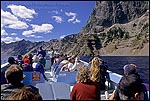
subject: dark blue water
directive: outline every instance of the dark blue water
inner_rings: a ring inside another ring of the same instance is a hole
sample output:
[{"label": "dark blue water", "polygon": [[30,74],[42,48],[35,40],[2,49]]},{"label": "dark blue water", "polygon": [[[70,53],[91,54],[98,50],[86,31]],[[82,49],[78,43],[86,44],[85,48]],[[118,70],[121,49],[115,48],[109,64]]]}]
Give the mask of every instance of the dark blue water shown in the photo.
[{"label": "dark blue water", "polygon": [[[100,56],[100,58],[101,58],[106,62],[107,62],[109,70],[113,72],[115,72],[119,74],[123,75],[123,66],[130,63],[133,63],[137,65],[137,69],[142,78],[144,82],[149,84],[149,56]],[[80,59],[85,61],[88,62],[90,57],[91,56],[81,56]],[[1,57],[1,64],[6,63],[8,58],[8,56],[6,57]]]},{"label": "dark blue water", "polygon": [[[137,70],[144,82],[149,84],[149,56],[100,56],[100,58],[101,58],[106,62],[107,62],[109,70],[117,73],[123,75],[123,67],[124,65],[132,63],[137,65]],[[81,58],[80,56],[81,60],[87,61],[88,63],[90,56],[81,56]]]}]

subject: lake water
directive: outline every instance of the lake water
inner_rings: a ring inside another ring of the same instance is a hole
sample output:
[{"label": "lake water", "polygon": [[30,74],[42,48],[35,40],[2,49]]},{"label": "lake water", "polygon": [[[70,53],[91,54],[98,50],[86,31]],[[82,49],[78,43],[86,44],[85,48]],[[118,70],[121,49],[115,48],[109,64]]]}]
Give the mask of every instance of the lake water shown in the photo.
[{"label": "lake water", "polygon": [[[124,65],[132,63],[137,65],[137,70],[144,82],[149,84],[149,56],[100,56],[100,58],[101,58],[105,61],[107,62],[108,66],[108,68],[109,70],[117,73],[123,75],[123,67]],[[82,55],[81,60],[87,61],[88,62],[90,57],[91,56],[83,56]]]},{"label": "lake water", "polygon": [[[149,84],[149,56],[103,56],[99,57],[101,58],[105,61],[107,62],[109,70],[117,73],[123,75],[123,66],[127,64],[133,63],[137,65],[137,69],[140,75],[144,82]],[[6,63],[8,58],[8,56],[3,57],[2,55],[1,60],[1,64]],[[85,61],[88,62],[90,57],[91,56],[81,56],[80,59]]]}]

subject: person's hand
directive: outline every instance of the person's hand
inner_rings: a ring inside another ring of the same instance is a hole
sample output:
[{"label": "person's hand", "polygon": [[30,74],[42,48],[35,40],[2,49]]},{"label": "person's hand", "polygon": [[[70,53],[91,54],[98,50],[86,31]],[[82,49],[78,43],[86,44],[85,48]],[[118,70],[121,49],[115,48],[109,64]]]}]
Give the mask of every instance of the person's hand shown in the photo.
[{"label": "person's hand", "polygon": [[109,99],[109,100],[113,100],[114,99],[115,91],[115,89]]},{"label": "person's hand", "polygon": [[80,59],[81,58],[77,56],[75,59],[75,62],[78,62]]}]

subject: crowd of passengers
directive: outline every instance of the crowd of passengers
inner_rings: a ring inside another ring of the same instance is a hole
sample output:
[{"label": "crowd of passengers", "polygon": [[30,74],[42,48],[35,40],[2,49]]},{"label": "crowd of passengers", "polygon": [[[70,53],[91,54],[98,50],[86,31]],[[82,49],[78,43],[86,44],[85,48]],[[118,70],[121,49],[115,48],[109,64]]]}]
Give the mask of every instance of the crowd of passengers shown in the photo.
[{"label": "crowd of passengers", "polygon": [[[92,57],[89,61],[89,66],[85,65],[81,60],[80,62],[80,57],[76,55],[74,55],[68,58],[68,57],[62,54],[59,54],[61,55],[55,57],[53,61],[53,66],[52,70],[56,69],[53,67],[58,67],[60,70],[65,71],[71,72],[75,70],[77,70],[76,80],[76,84],[74,85],[72,90],[70,93],[70,100],[100,100],[100,91],[106,89],[105,84],[106,79],[109,79],[109,76],[107,72],[108,67],[102,59],[98,57]],[[19,54],[16,60],[12,57],[9,57],[8,60],[9,64],[6,66],[8,66],[5,72],[6,84],[2,84],[1,87],[1,100],[42,100],[42,97],[39,92],[37,88],[32,86],[26,85],[20,82],[25,78],[23,71],[37,71],[41,72],[46,80],[47,80],[46,76],[44,74],[44,69],[46,62],[44,56],[45,58],[44,52],[38,51],[37,55],[32,56],[32,54],[28,54],[23,57]],[[137,71],[137,66],[134,64],[128,64],[123,67],[124,71],[124,75],[123,76],[119,82],[117,87],[109,98],[106,98],[106,100],[142,100],[146,97],[145,93],[146,89]]]}]

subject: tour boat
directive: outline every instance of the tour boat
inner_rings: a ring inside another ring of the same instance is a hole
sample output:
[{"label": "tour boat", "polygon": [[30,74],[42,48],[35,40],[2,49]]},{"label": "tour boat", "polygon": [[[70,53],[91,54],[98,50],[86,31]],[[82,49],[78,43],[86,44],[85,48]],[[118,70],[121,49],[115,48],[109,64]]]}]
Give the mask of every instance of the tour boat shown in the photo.
[{"label": "tour boat", "polygon": [[[73,87],[76,82],[75,78],[76,76],[77,71],[70,72],[66,71],[61,71],[53,67],[52,68],[50,72],[50,60],[47,60],[45,70],[45,74],[48,79],[48,81],[47,81],[44,79],[42,74],[38,72],[33,71],[31,72],[23,72],[26,76],[24,80],[22,82],[26,85],[32,85],[38,88],[41,95],[44,101],[45,100],[69,100],[70,98],[70,93]],[[106,89],[101,91],[99,92],[101,92],[100,97],[101,95],[101,100],[103,100],[111,96],[114,89],[115,90],[117,86],[117,85],[119,82],[122,76],[122,75],[116,73],[111,71],[107,70],[108,73],[110,78],[105,82],[106,86]],[[1,65],[1,67],[1,85],[4,79],[4,73],[2,73],[2,71],[5,71],[6,69],[6,65],[9,63],[6,63]],[[144,83],[146,86],[147,90],[147,92],[145,92],[147,96],[147,98],[145,99],[149,100],[149,84]],[[88,65],[88,63],[84,61],[80,60],[86,65]]]}]

